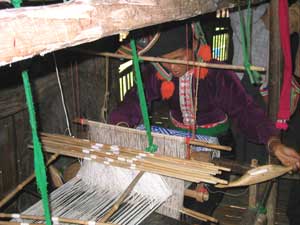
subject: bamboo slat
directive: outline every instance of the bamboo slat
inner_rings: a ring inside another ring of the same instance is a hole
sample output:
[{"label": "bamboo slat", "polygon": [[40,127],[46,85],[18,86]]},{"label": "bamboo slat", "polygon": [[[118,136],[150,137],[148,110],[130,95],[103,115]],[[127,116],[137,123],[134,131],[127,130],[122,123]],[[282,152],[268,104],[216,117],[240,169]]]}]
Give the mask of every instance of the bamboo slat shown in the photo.
[{"label": "bamboo slat", "polygon": [[116,202],[108,212],[101,218],[100,222],[106,222],[113,214],[115,212],[119,209],[120,204],[123,202],[126,197],[133,189],[144,173],[145,172],[139,172],[134,179],[126,189],[121,195]]},{"label": "bamboo slat", "polygon": [[[161,163],[168,164],[171,168],[175,165],[178,167],[182,167],[182,169],[186,169],[186,164],[183,164],[181,159],[180,161],[174,160],[174,163],[172,159],[173,158],[165,160],[164,157],[153,157],[153,154],[152,154],[141,153],[145,156],[142,157],[145,159],[152,162],[153,164],[157,164],[157,166],[161,165]],[[209,164],[206,164],[206,167],[202,166],[199,166],[196,161],[196,163],[191,165],[195,166],[193,168],[189,168],[190,170],[194,170],[194,168],[199,168],[195,171],[199,173],[199,169],[205,173],[205,171],[210,171],[211,173],[218,174],[220,173],[219,168],[217,168]],[[140,153],[142,152],[134,152],[127,150],[129,149],[124,149],[120,146],[120,152],[126,161],[136,157],[137,154],[142,154]],[[81,142],[73,143],[69,142],[68,145],[70,147],[74,150],[81,152],[83,148],[80,148],[80,146],[86,148],[92,148],[86,143],[79,143]],[[108,145],[104,145],[103,148],[104,151],[97,153],[98,156],[101,156],[106,157],[106,154],[110,153],[110,149]],[[46,137],[42,139],[44,143],[48,143],[48,147],[50,144],[55,145],[61,140],[57,139],[55,141],[51,140],[48,140],[50,139]],[[116,155],[114,155],[110,157],[113,157],[114,159],[118,159]],[[190,164],[188,160],[188,164]],[[172,161],[172,163],[169,162]],[[146,163],[148,162],[143,162]]]},{"label": "bamboo slat", "polygon": [[[139,56],[140,59],[144,61],[155,62],[168,63],[177,64],[181,64],[186,65],[203,67],[210,68],[220,69],[237,70],[241,71],[242,70],[246,70],[244,66],[236,65],[222,64],[210,63],[193,61],[181,60],[163,58],[157,57],[143,56]],[[103,56],[108,57],[118,58],[125,59],[132,59],[132,56],[113,53],[106,52],[104,53],[100,53],[89,50],[82,50],[81,48],[80,52]],[[250,66],[251,70],[260,72],[264,72],[266,71],[264,67],[254,66]]]},{"label": "bamboo slat", "polygon": [[[221,173],[223,168],[216,167],[211,163],[199,163],[195,161],[185,160],[172,157],[165,157],[165,156],[147,153],[134,149],[117,146],[95,143],[87,140],[79,139],[61,135],[56,135],[41,133],[41,140],[44,150],[49,152],[96,161],[102,163],[129,169],[134,169],[147,172],[156,173],[162,175],[173,177],[193,182],[205,182],[215,184],[219,183],[222,184],[227,184],[227,181],[221,179],[213,176]],[[102,147],[94,148],[98,145]]]},{"label": "bamboo slat", "polygon": [[185,208],[183,208],[179,211],[182,213],[197,219],[200,220],[207,222],[208,221],[215,223],[218,223],[218,220],[214,218],[204,214]]},{"label": "bamboo slat", "polygon": [[[46,219],[42,216],[26,215],[20,214],[16,214],[0,213],[0,218],[4,218],[17,219],[17,218],[31,220],[38,220],[43,221]],[[87,225],[91,224],[91,221],[89,221],[74,219],[58,217],[52,217],[52,220],[58,222],[65,223],[78,224],[83,225]],[[5,221],[0,221],[0,224],[7,225],[16,225],[23,224],[19,222]],[[96,220],[94,225],[112,225],[112,223],[96,222]],[[34,224],[36,225],[37,223],[28,223],[29,224]],[[40,223],[38,223],[38,224],[42,224]]]},{"label": "bamboo slat", "polygon": [[243,176],[238,179],[231,182],[226,185],[218,184],[217,187],[219,188],[238,187],[251,185],[267,181],[273,179],[277,177],[285,174],[293,170],[293,166],[287,167],[278,165],[270,164],[268,165],[260,166],[252,169],[248,171]]}]

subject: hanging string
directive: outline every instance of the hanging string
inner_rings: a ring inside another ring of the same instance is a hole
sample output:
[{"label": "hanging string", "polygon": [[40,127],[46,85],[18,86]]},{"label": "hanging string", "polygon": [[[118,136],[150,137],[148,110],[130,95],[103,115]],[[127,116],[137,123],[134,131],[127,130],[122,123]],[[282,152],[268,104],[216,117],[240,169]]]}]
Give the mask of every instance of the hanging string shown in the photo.
[{"label": "hanging string", "polygon": [[[81,116],[80,97],[80,82],[78,68],[78,64],[76,59],[74,63],[75,77],[75,93],[76,109],[76,115],[78,116],[75,116],[80,118],[82,115]],[[78,127],[77,132],[79,132],[81,133],[83,129],[83,125],[82,125]]]},{"label": "hanging string", "polygon": [[231,193],[224,191],[217,190],[215,191],[216,190],[211,190],[209,185],[205,184],[204,185],[206,189],[207,189],[209,193],[214,194],[220,193],[226,195],[226,196],[237,197],[244,195],[246,195],[249,191],[249,187],[248,187],[244,190],[240,191],[242,192],[236,193]]},{"label": "hanging string", "polygon": [[28,109],[29,115],[30,124],[32,132],[32,136],[34,153],[34,168],[36,176],[37,187],[41,194],[43,207],[47,225],[51,225],[52,224],[51,219],[51,215],[50,211],[49,204],[47,189],[47,185],[46,168],[44,162],[44,158],[42,152],[41,145],[38,137],[35,113],[33,101],[32,94],[27,71],[23,71],[22,73],[23,83],[25,91],[26,101]]},{"label": "hanging string", "polygon": [[[203,30],[199,21],[194,23],[193,22],[194,33],[195,37],[198,42],[198,45],[195,50],[193,56],[193,58],[196,53],[197,57],[197,61],[203,62],[204,61],[202,57],[197,54],[197,49],[201,48],[200,47],[200,45],[206,45],[207,43]],[[196,77],[195,94],[194,107],[194,117],[193,134],[193,138],[195,138],[195,132],[197,124],[197,116],[196,118],[198,107],[198,94],[199,86],[200,70],[200,66],[196,71],[195,73],[198,73]]]},{"label": "hanging string", "polygon": [[242,48],[244,63],[245,68],[250,80],[252,84],[256,83],[258,84],[262,82],[260,74],[256,71],[252,71],[251,68],[250,58],[251,52],[250,48],[251,40],[251,22],[252,18],[251,9],[251,2],[252,1],[248,0],[247,13],[247,17],[246,26],[245,23],[244,18],[241,13],[240,4],[238,5],[240,20],[240,30],[241,34]]},{"label": "hanging string", "polygon": [[101,118],[106,124],[107,122],[107,112],[108,108],[109,94],[110,96],[109,89],[109,57],[105,57],[105,92],[103,101],[103,105],[101,109]]},{"label": "hanging string", "polygon": [[139,66],[139,61],[138,57],[135,43],[134,39],[131,39],[130,44],[132,51],[133,57],[133,61],[135,72],[135,80],[137,85],[139,101],[140,101],[140,106],[146,131],[148,140],[148,146],[145,151],[152,152],[152,153],[157,150],[157,146],[153,144],[153,138],[151,134],[151,130],[148,113],[147,108],[147,106],[142,82],[140,69]]},{"label": "hanging string", "polygon": [[[186,148],[186,159],[191,159],[191,151],[190,138],[195,139],[195,121],[192,126],[188,129],[188,134],[186,138],[187,147]],[[185,34],[186,48],[186,57],[188,61],[189,49],[189,28],[188,24],[185,25],[186,30]],[[186,65],[186,71],[190,70],[189,69],[189,65],[187,63]],[[193,88],[193,84],[192,82],[191,88]],[[193,119],[195,119],[195,117],[193,114]],[[192,109],[192,106],[191,107]]]},{"label": "hanging string", "polygon": [[55,55],[53,52],[53,57],[55,66],[56,74],[59,87],[61,98],[62,103],[65,116],[67,127],[67,131],[68,129],[69,136],[72,136],[71,128],[70,127],[69,118],[66,107],[63,91],[61,83],[61,79],[60,78],[58,69]]},{"label": "hanging string", "polygon": [[75,83],[73,69],[73,64],[71,60],[70,65],[70,76],[71,80],[72,92],[72,99],[73,111],[75,115],[76,118],[77,115],[76,108],[76,104],[75,89]]}]

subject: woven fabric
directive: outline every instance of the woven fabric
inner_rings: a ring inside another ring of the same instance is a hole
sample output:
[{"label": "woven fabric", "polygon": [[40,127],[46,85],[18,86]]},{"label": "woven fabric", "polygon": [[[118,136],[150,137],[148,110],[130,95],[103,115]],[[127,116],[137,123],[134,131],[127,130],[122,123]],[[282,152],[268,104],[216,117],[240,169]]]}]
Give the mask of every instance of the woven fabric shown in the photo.
[{"label": "woven fabric", "polygon": [[[190,137],[191,135],[191,133],[180,130],[170,129],[157,126],[151,126],[151,131],[155,133],[157,133],[174,136],[183,137]],[[212,157],[215,158],[219,158],[220,156],[220,151],[198,146],[193,146],[193,151],[212,152]],[[196,134],[196,139],[202,141],[215,144],[219,144],[218,138],[209,136]],[[145,130],[145,129],[144,125],[140,125],[136,127],[136,129],[141,130]]]},{"label": "woven fabric", "polygon": [[191,127],[193,126],[195,122],[194,115],[194,111],[192,87],[192,80],[193,76],[191,72],[189,71],[181,77],[179,79],[179,94],[180,106],[182,114],[184,124]]}]

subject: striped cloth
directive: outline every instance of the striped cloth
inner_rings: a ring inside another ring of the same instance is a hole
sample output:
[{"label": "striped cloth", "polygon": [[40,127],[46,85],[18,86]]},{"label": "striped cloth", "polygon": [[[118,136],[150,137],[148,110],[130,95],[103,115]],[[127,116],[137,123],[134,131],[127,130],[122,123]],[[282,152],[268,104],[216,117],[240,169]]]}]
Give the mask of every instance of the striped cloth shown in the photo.
[{"label": "striped cloth", "polygon": [[[191,133],[186,132],[173,129],[170,129],[157,126],[151,126],[151,132],[174,136],[183,137],[190,137],[191,135]],[[212,158],[220,158],[220,151],[198,146],[192,146],[192,150],[194,151],[211,152],[212,152]],[[218,138],[209,136],[196,134],[196,139],[206,142],[215,144],[219,144]],[[145,128],[143,124],[140,125],[136,127],[136,129],[141,130],[145,130]]]}]

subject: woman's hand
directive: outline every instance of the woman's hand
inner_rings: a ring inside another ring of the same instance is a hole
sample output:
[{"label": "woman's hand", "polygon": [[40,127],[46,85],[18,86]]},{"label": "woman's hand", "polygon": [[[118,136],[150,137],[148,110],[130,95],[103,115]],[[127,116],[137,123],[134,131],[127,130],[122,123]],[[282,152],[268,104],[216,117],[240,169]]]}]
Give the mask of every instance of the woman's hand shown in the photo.
[{"label": "woman's hand", "polygon": [[292,166],[294,170],[298,170],[300,167],[300,155],[293,149],[288,147],[281,143],[280,139],[278,138],[273,138],[275,137],[271,138],[270,139],[268,143],[268,148],[271,153],[284,165],[287,166]]}]

